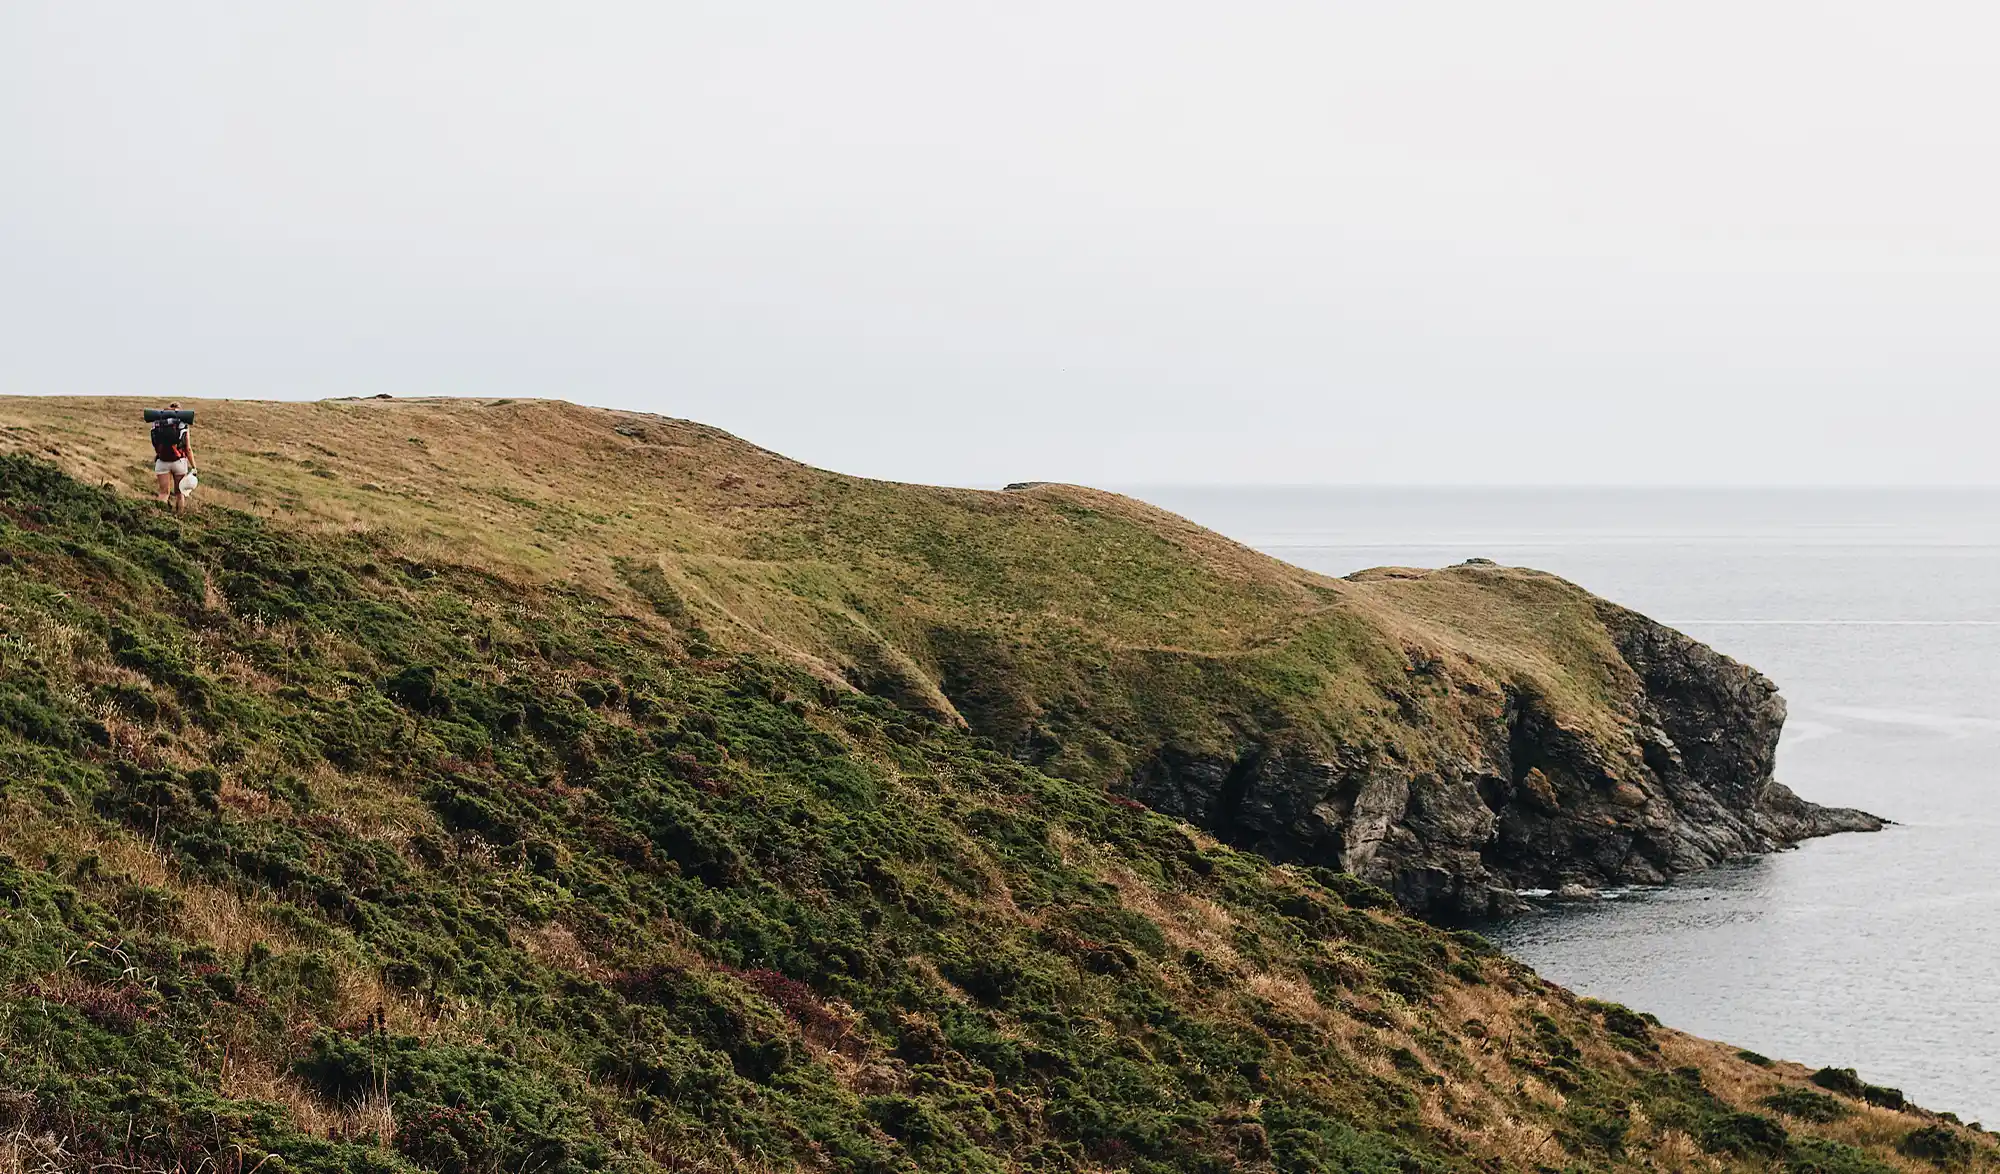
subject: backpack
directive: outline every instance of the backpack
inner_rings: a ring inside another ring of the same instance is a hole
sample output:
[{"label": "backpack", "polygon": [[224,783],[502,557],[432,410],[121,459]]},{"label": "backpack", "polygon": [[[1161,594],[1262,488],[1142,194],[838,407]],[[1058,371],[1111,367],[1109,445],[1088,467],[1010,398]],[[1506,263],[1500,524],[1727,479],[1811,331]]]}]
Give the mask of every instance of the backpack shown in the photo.
[{"label": "backpack", "polygon": [[182,421],[169,417],[157,421],[151,428],[150,437],[157,459],[170,462],[182,459],[187,455],[185,447],[187,428]]}]

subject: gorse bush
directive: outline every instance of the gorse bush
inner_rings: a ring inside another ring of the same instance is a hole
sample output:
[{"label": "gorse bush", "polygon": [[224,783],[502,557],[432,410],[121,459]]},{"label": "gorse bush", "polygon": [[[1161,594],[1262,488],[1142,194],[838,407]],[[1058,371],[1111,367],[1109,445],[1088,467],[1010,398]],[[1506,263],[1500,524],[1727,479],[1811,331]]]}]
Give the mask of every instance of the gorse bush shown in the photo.
[{"label": "gorse bush", "polygon": [[1791,1088],[1764,1098],[1762,1104],[1783,1114],[1804,1121],[1819,1123],[1829,1123],[1852,1115],[1852,1110],[1834,1098],[1804,1089]]},{"label": "gorse bush", "polygon": [[1906,1156],[1926,1160],[1938,1166],[1958,1166],[1970,1162],[1976,1153],[1973,1143],[1963,1135],[1942,1125],[1930,1125],[1913,1130],[1898,1143],[1898,1151]]}]

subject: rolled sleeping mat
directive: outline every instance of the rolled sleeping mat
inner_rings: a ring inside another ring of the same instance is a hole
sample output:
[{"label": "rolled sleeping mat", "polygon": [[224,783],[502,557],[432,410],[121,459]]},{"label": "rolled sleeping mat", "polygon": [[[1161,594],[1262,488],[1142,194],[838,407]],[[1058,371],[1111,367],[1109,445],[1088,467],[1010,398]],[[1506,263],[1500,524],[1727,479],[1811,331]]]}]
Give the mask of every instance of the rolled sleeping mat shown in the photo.
[{"label": "rolled sleeping mat", "polygon": [[181,410],[175,411],[156,409],[147,409],[143,411],[144,421],[148,423],[155,423],[166,418],[174,418],[185,424],[191,425],[195,419],[195,412],[191,410]]}]

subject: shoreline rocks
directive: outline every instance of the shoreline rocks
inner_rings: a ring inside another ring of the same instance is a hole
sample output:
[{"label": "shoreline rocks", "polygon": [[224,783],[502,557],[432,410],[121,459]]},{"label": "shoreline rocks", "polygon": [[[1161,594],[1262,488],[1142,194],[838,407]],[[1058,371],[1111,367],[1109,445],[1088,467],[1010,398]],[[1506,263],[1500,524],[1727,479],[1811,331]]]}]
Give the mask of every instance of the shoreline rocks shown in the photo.
[{"label": "shoreline rocks", "polygon": [[1883,828],[1887,821],[1858,810],[1824,807],[1802,799],[1772,776],[1786,709],[1775,685],[1761,674],[1662,624],[1602,600],[1596,611],[1637,685],[1621,706],[1630,721],[1621,739],[1569,728],[1533,693],[1519,689],[1472,732],[1470,753],[1419,764],[1362,746],[1319,747],[1295,736],[1248,745],[1232,760],[1164,749],[1131,780],[1133,797],[1273,859],[1340,868],[1388,889],[1407,909],[1439,921],[1463,921],[1517,912],[1526,906],[1517,890],[1550,890],[1560,899],[1584,899],[1623,885],[1657,885],[1735,858],[1777,851],[1818,836]]}]

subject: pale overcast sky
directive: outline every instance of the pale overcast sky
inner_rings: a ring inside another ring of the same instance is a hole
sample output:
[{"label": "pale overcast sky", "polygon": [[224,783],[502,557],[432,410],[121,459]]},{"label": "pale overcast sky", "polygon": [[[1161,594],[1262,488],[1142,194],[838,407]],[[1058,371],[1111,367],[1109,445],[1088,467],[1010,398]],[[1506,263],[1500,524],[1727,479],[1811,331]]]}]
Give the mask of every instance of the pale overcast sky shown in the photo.
[{"label": "pale overcast sky", "polygon": [[2000,13],[1987,4],[1674,2],[1003,2],[301,3],[3,0],[0,20],[0,391],[301,397],[388,393],[556,396],[698,418],[811,462],[862,474],[972,484],[1039,477],[1090,482],[1992,482],[2000,365]]}]

